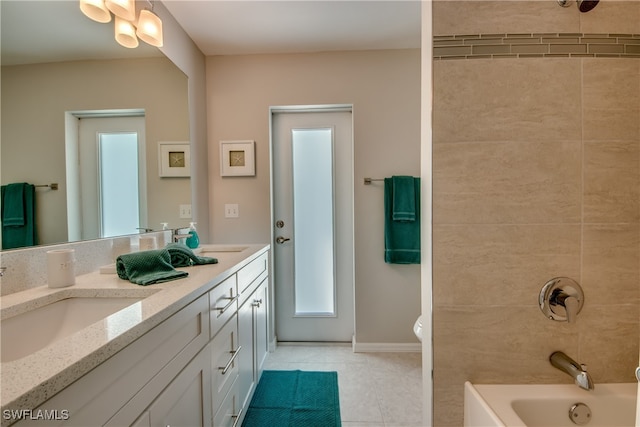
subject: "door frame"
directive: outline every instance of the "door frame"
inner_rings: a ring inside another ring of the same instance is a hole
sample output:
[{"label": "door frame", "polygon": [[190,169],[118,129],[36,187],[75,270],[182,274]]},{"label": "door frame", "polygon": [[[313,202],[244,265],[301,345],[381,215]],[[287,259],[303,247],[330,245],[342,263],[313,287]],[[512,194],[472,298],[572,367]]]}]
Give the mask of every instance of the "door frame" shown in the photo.
[{"label": "door frame", "polygon": [[[276,233],[273,225],[275,220],[274,181],[273,161],[274,155],[273,121],[275,114],[284,113],[317,113],[340,112],[351,112],[353,116],[354,107],[353,104],[316,104],[312,105],[295,105],[273,106],[269,106],[269,177],[270,199],[270,235],[271,253],[274,253]],[[269,351],[274,351],[277,345],[277,340],[275,318],[275,310],[271,309],[269,312],[269,324],[270,336]],[[271,300],[273,305],[275,302],[275,282],[276,278],[274,256],[272,255],[269,260],[270,265],[269,286],[269,293],[273,296]],[[354,335],[355,333],[355,265],[352,272],[352,285],[353,311],[354,315],[353,320]],[[354,160],[352,157],[352,170],[351,177],[353,186]],[[353,144],[353,117],[352,120],[352,150],[354,149]],[[351,200],[352,206],[355,200]]]},{"label": "door frame", "polygon": [[[144,109],[110,109],[108,110],[74,110],[65,112],[65,172],[67,187],[67,232],[69,241],[86,239],[84,225],[84,212],[83,204],[90,203],[99,203],[99,188],[95,188],[94,192],[98,200],[89,202],[82,196],[83,192],[81,182],[83,173],[79,165],[81,137],[80,132],[80,119],[122,119],[141,118],[146,121],[146,114]],[[138,130],[138,162],[139,218],[140,224],[146,224],[148,219],[147,183],[146,126],[143,124],[142,128]],[[98,226],[98,235],[102,233],[100,224]],[[96,162],[96,174],[100,173]],[[98,163],[97,153],[93,156]],[[97,151],[97,140],[94,147]],[[95,207],[99,212],[99,205]]]}]

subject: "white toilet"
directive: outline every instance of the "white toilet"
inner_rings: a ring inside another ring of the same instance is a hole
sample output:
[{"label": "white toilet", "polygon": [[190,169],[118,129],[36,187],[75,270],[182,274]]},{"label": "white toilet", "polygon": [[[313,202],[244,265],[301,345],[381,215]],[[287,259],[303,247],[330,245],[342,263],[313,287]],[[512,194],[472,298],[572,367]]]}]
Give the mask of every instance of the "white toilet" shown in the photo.
[{"label": "white toilet", "polygon": [[422,315],[420,315],[416,321],[413,327],[413,331],[421,343],[422,341],[422,326],[423,328],[422,321]]}]

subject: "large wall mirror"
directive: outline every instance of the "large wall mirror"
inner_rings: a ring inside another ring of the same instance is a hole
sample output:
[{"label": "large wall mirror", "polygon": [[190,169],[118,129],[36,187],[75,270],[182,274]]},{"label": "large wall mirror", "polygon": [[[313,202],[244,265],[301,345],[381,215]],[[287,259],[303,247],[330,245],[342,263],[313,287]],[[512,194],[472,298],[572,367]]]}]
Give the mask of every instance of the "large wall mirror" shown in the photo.
[{"label": "large wall mirror", "polygon": [[[101,24],[84,17],[75,0],[41,1],[2,0],[0,4],[1,28],[1,107],[0,178],[2,185],[25,182],[37,185],[35,197],[38,244],[51,244],[104,237],[99,226],[89,226],[100,221],[101,190],[99,180],[86,178],[100,176],[99,154],[88,154],[78,130],[86,121],[107,116],[130,116],[142,121],[142,144],[138,148],[140,227],[157,230],[166,222],[172,228],[187,226],[190,219],[184,217],[185,205],[191,205],[191,179],[187,176],[162,176],[159,143],[188,143],[189,137],[188,84],[186,75],[157,49],[141,42],[137,49],[125,49],[114,40],[113,23]],[[116,171],[137,154],[119,148],[111,158]],[[132,178],[116,186],[115,199],[122,190],[122,203],[133,204],[124,198],[124,191],[137,184]],[[134,234],[138,230],[125,228],[122,234]],[[90,144],[100,144],[94,130],[94,134]],[[57,182],[57,191],[44,186]]]}]

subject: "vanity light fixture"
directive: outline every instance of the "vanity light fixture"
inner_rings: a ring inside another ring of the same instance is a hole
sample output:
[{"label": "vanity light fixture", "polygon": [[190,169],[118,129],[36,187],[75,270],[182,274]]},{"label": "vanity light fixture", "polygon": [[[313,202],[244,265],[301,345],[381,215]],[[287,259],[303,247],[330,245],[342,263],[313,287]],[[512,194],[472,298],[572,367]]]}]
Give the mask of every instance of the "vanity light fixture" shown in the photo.
[{"label": "vanity light fixture", "polygon": [[139,15],[136,34],[138,38],[151,45],[157,47],[163,47],[163,38],[162,21],[152,10],[144,9],[141,10]]},{"label": "vanity light fixture", "polygon": [[163,47],[163,34],[162,21],[153,11],[153,5],[150,0],[145,1],[150,5],[140,11],[137,22],[136,19],[135,0],[79,0],[81,10],[86,16],[95,21],[102,23],[106,23],[111,21],[111,13],[115,14],[115,38],[118,43],[127,48],[135,48],[139,45],[138,38],[152,46],[159,47]]},{"label": "vanity light fixture", "polygon": [[105,0],[105,4],[108,9],[116,16],[128,21],[133,22],[136,16],[135,9],[135,0]]},{"label": "vanity light fixture", "polygon": [[135,28],[131,22],[116,16],[115,19],[115,38],[118,43],[125,47],[130,48],[136,48],[139,44]]},{"label": "vanity light fixture", "polygon": [[80,0],[80,8],[83,13],[88,17],[93,20],[100,23],[107,23],[111,21],[111,13],[107,8],[105,4],[104,0]]}]

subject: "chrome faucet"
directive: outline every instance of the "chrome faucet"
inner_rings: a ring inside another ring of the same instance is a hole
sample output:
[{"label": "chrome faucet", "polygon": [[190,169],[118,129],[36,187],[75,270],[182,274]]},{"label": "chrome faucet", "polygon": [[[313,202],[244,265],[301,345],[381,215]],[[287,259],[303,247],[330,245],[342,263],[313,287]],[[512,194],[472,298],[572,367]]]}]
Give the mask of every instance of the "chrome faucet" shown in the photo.
[{"label": "chrome faucet", "polygon": [[5,267],[0,267],[0,276],[1,278],[4,274],[7,268]]},{"label": "chrome faucet", "polygon": [[579,364],[564,353],[560,351],[553,352],[549,359],[551,364],[556,368],[570,375],[574,380],[576,385],[585,390],[594,390],[595,386],[591,377],[588,373],[586,365]]},{"label": "chrome faucet", "polygon": [[[177,228],[179,229],[174,229],[172,232],[172,239],[174,243],[178,243],[181,239],[185,239],[190,237],[190,233],[188,233],[189,228]],[[179,232],[183,230],[187,230],[187,233],[181,233]]]}]

